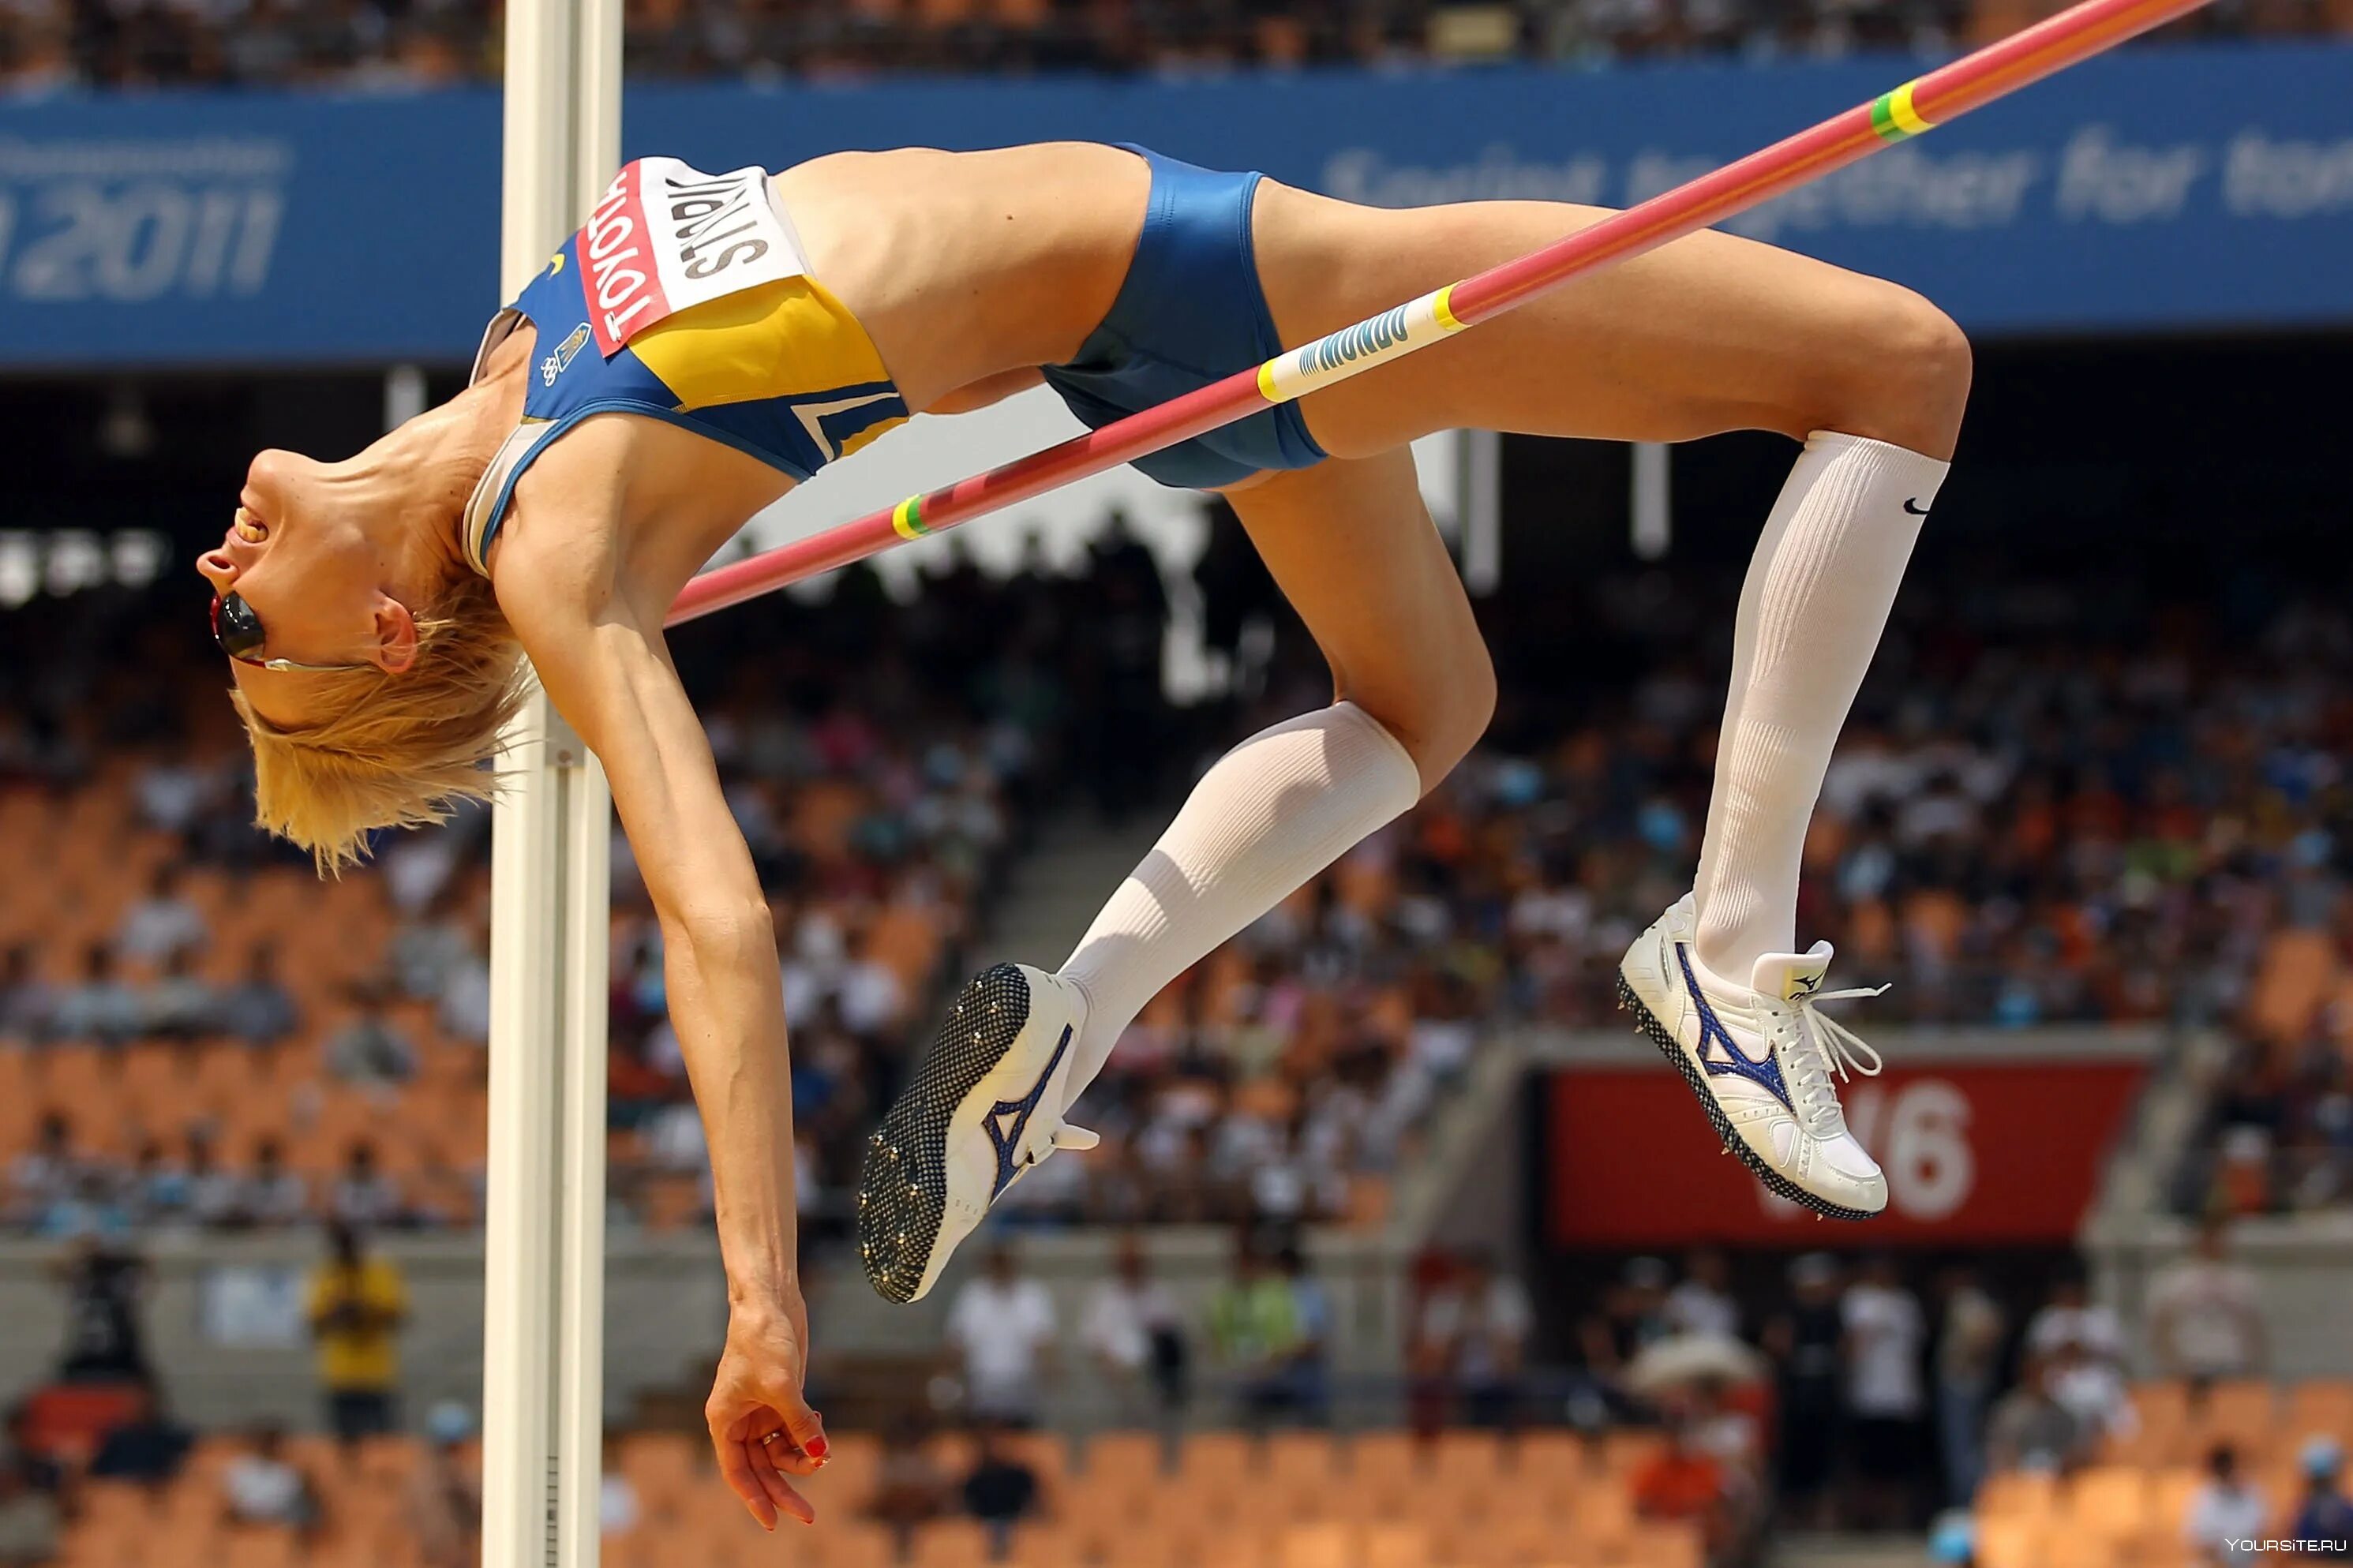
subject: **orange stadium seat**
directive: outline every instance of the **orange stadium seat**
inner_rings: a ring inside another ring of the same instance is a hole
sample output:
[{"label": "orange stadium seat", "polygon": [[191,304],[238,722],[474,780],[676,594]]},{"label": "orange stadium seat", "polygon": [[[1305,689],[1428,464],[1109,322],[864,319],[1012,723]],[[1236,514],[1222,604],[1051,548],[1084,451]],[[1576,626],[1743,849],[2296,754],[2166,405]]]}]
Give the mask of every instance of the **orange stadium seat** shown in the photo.
[{"label": "orange stadium seat", "polygon": [[2065,1507],[2070,1533],[2084,1533],[2109,1539],[2136,1533],[2145,1523],[2150,1500],[2147,1472],[2137,1467],[2115,1465],[2095,1467],[2078,1474],[2066,1489]]},{"label": "orange stadium seat", "polygon": [[1337,1455],[1334,1440],[1321,1433],[1285,1431],[1271,1434],[1265,1441],[1261,1462],[1267,1476],[1281,1486],[1311,1494],[1330,1489],[1337,1475]]},{"label": "orange stadium seat", "polygon": [[1619,1549],[1616,1561],[1625,1568],[1704,1568],[1705,1554],[1703,1540],[1695,1528],[1679,1525],[1649,1525],[1631,1534]]},{"label": "orange stadium seat", "polygon": [[2043,1568],[2043,1547],[2050,1532],[2041,1521],[2015,1516],[1990,1514],[1981,1510],[1977,1528],[1977,1568]]},{"label": "orange stadium seat", "polygon": [[2290,1394],[2284,1426],[2293,1441],[2299,1444],[2314,1435],[2331,1435],[2343,1443],[2353,1445],[2353,1381],[2321,1379],[2297,1384]]},{"label": "orange stadium seat", "polygon": [[963,1520],[933,1521],[917,1531],[905,1568],[984,1568],[992,1559],[993,1544],[987,1529],[977,1521]]},{"label": "orange stadium seat", "polygon": [[1163,1467],[1163,1442],[1157,1434],[1137,1431],[1119,1431],[1098,1434],[1088,1441],[1083,1451],[1086,1485],[1135,1489],[1157,1480]]},{"label": "orange stadium seat", "polygon": [[1406,1432],[1387,1431],[1360,1434],[1346,1446],[1349,1474],[1361,1485],[1404,1488],[1418,1480],[1423,1457],[1419,1441],[1413,1435]]},{"label": "orange stadium seat", "polygon": [[2242,1460],[2260,1467],[2281,1435],[2278,1426],[2279,1401],[2277,1389],[2266,1381],[2239,1380],[2214,1384],[2201,1400],[2193,1400],[2189,1409],[2193,1439],[2200,1453],[2214,1444],[2228,1443],[2236,1447]]},{"label": "orange stadium seat", "polygon": [[1221,1489],[1238,1488],[1253,1471],[1256,1461],[1255,1443],[1245,1434],[1229,1432],[1198,1433],[1188,1437],[1181,1447],[1177,1474],[1186,1483]]},{"label": "orange stadium seat", "polygon": [[1479,1431],[1451,1431],[1441,1434],[1431,1446],[1427,1472],[1440,1484],[1460,1485],[1466,1484],[1483,1485],[1493,1481],[1505,1473],[1506,1451],[1499,1433]]}]

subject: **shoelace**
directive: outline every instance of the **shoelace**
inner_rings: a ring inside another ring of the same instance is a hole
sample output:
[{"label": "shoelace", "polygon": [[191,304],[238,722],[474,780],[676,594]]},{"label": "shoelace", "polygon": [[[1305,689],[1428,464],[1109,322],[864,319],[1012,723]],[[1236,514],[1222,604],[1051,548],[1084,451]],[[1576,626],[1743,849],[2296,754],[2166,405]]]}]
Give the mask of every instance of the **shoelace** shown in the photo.
[{"label": "shoelace", "polygon": [[1830,1118],[1843,1118],[1829,1079],[1833,1071],[1841,1080],[1850,1080],[1852,1072],[1873,1078],[1883,1071],[1884,1062],[1876,1050],[1853,1032],[1816,1009],[1819,1003],[1875,997],[1889,988],[1885,984],[1876,987],[1862,987],[1816,993],[1799,1001],[1795,1007],[1802,1037],[1810,1048],[1792,1052],[1788,1060],[1794,1089],[1804,1104],[1810,1131],[1819,1136],[1831,1132]]}]

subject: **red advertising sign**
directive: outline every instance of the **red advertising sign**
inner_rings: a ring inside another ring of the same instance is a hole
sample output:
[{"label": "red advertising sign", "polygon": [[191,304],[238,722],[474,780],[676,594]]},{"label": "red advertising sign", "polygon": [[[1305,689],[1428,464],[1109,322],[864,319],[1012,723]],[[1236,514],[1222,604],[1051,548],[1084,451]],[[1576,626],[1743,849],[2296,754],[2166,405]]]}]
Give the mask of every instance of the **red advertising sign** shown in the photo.
[{"label": "red advertising sign", "polygon": [[1682,1079],[1666,1066],[1595,1065],[1556,1070],[1546,1084],[1547,1236],[1560,1247],[1627,1248],[1714,1243],[1821,1247],[1908,1243],[2042,1243],[2070,1240],[2094,1194],[2103,1166],[2146,1072],[2141,1059],[2105,1056],[2098,1058],[1892,1066],[1883,1075],[1841,1087],[1850,1126],[1888,1173],[1888,1212],[1866,1225],[1825,1221],[1768,1192],[1720,1144]]}]

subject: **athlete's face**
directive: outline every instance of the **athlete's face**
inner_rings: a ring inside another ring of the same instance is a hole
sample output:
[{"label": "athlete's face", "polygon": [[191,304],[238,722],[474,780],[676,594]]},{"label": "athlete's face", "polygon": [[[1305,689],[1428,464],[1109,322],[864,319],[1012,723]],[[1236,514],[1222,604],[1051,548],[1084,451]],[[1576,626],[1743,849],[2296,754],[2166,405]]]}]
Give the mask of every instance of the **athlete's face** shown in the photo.
[{"label": "athlete's face", "polygon": [[[301,724],[303,692],[314,684],[317,671],[264,668],[260,661],[332,668],[371,666],[393,672],[407,668],[416,656],[417,632],[410,612],[384,590],[396,566],[385,540],[396,531],[369,526],[347,496],[338,496],[334,467],[284,451],[268,450],[256,457],[222,544],[199,557],[198,569],[229,609],[221,626],[241,656],[231,666],[236,680],[263,717],[283,724]],[[256,625],[261,632],[258,647],[246,646]]]}]

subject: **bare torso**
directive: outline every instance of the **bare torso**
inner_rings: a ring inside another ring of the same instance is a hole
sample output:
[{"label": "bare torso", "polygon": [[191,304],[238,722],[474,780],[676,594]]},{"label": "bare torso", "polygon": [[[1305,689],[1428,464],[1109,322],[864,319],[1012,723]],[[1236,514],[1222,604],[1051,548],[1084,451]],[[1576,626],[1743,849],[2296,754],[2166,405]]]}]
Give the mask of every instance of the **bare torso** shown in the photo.
[{"label": "bare torso", "polygon": [[[812,271],[862,322],[911,408],[920,412],[978,406],[1035,380],[1035,366],[1069,360],[1114,302],[1141,229],[1150,173],[1136,155],[1097,143],[1058,142],[965,154],[922,149],[828,154],[775,174],[772,183],[797,230]],[[664,603],[755,512],[789,490],[791,479],[754,458],[670,424],[623,416],[598,416],[568,435],[521,480],[501,542],[548,513],[578,545],[607,554],[617,587],[647,604]],[[520,329],[496,351],[485,378],[486,416],[503,429],[521,416],[523,374],[534,359],[533,332]]]}]

